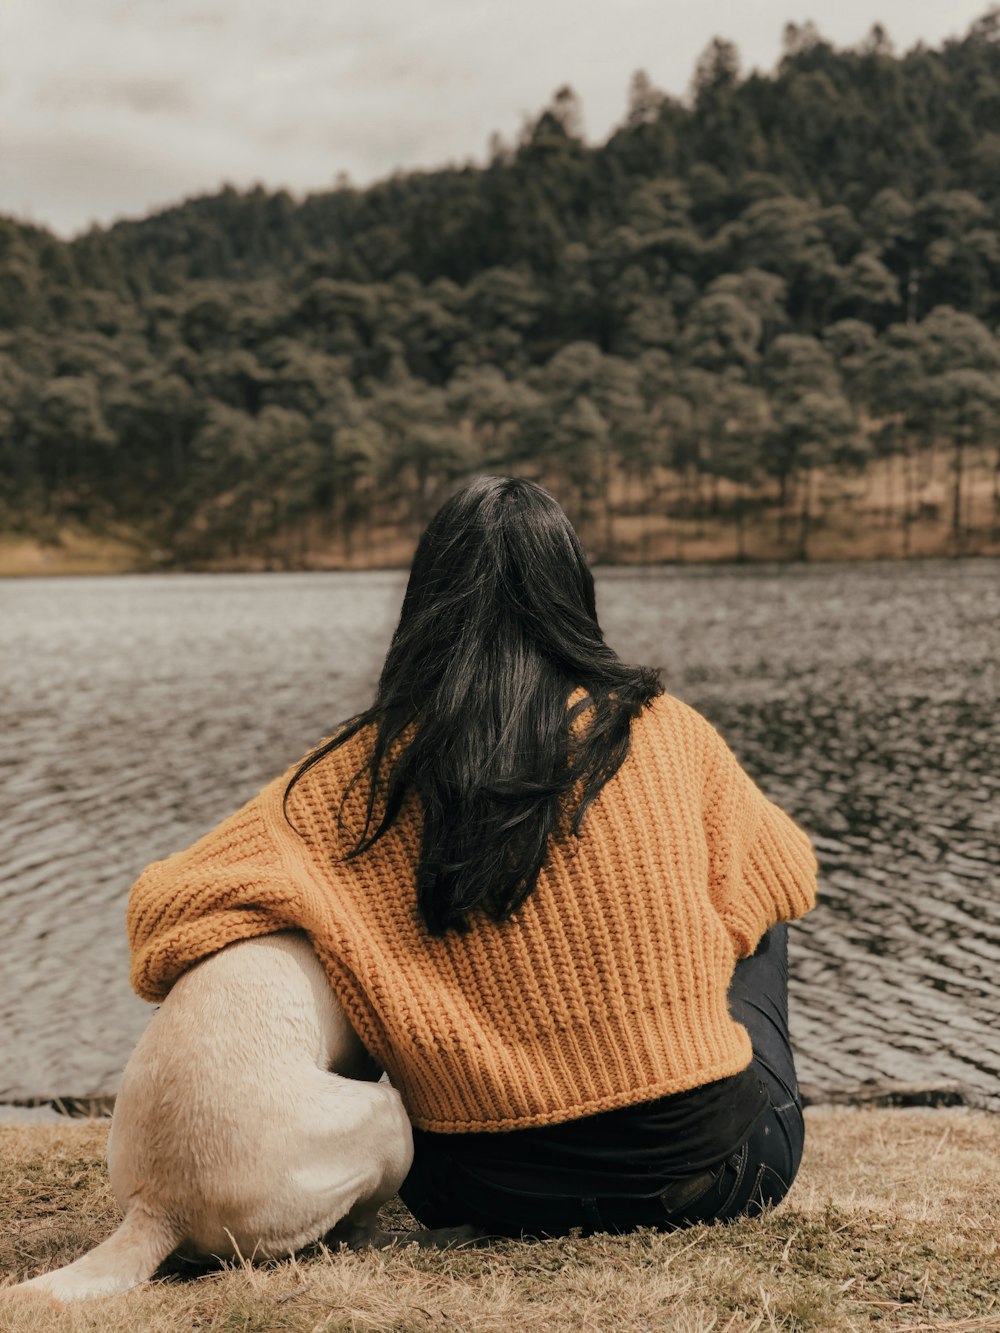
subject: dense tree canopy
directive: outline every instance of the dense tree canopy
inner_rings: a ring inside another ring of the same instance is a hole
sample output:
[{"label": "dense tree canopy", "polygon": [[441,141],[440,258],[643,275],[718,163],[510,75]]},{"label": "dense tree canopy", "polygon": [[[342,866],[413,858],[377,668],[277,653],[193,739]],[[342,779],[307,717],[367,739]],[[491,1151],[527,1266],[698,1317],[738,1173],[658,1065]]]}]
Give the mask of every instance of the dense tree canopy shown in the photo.
[{"label": "dense tree canopy", "polygon": [[856,50],[835,50],[810,24],[786,28],[783,56],[773,74],[741,76],[738,50],[716,38],[698,62],[686,102],[663,95],[640,70],[632,79],[624,122],[600,147],[583,142],[576,94],[563,87],[511,146],[495,138],[488,166],[400,174],[363,191],[344,186],[297,202],[286,193],[231,189],[64,242],[43,230],[0,217],[0,514],[8,528],[55,531],[62,522],[127,524],[183,562],[281,547],[282,559],[296,559],[289,536],[316,522],[351,554],[377,521],[417,528],[449,485],[474,469],[523,469],[557,482],[599,553],[616,555],[612,510],[717,508],[722,485],[739,535],[754,500],[772,487],[792,554],[805,555],[822,508],[813,484],[820,472],[860,472],[873,458],[898,458],[906,527],[916,513],[920,468],[929,451],[949,451],[952,485],[947,516],[956,551],[965,539],[964,489],[971,469],[997,457],[1000,399],[1000,10],[990,11],[962,39],[896,56],[878,26]]}]

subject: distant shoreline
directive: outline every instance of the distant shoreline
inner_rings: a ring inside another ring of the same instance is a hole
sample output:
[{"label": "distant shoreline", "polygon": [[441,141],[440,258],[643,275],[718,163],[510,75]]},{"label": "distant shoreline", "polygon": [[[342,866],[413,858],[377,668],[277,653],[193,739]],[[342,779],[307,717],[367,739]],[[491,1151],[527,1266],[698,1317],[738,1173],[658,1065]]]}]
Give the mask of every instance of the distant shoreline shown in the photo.
[{"label": "distant shoreline", "polygon": [[[13,543],[0,538],[0,579],[27,579],[162,574],[374,573],[403,573],[409,569],[410,557],[387,551],[385,559],[342,561],[327,561],[320,557],[299,563],[269,564],[261,558],[204,562],[156,562],[135,553],[126,559],[119,549],[103,550],[99,541],[90,546],[80,543],[62,549],[23,539]],[[944,548],[919,550],[906,555],[896,552],[875,553],[861,546],[827,550],[806,560],[769,552],[750,554],[741,560],[719,552],[697,551],[686,557],[593,559],[593,568],[633,569],[648,568],[677,569],[707,565],[738,570],[774,564],[802,568],[840,563],[917,563],[930,560],[965,561],[1000,557],[1000,544],[984,542],[981,549],[967,549],[957,554]]]},{"label": "distant shoreline", "polygon": [[[834,562],[958,559],[1000,556],[1000,495],[994,491],[993,475],[981,469],[967,478],[963,527],[956,539],[949,504],[949,476],[943,456],[919,495],[920,505],[906,510],[888,460],[874,460],[860,478],[827,477],[817,470],[817,493],[826,496],[810,520],[808,547],[801,545],[801,517],[780,505],[777,493],[761,492],[750,508],[729,484],[720,481],[717,506],[703,498],[694,508],[675,505],[678,477],[659,478],[659,491],[636,498],[622,479],[615,483],[613,502],[578,525],[590,563],[605,567],[714,565],[742,567],[773,563],[804,566]],[[221,573],[404,570],[411,564],[418,534],[413,525],[380,521],[353,529],[350,535],[313,513],[279,533],[227,549],[216,546],[167,545],[167,539],[137,525],[111,523],[97,531],[71,521],[25,522],[21,532],[0,529],[0,577],[212,572]]]}]

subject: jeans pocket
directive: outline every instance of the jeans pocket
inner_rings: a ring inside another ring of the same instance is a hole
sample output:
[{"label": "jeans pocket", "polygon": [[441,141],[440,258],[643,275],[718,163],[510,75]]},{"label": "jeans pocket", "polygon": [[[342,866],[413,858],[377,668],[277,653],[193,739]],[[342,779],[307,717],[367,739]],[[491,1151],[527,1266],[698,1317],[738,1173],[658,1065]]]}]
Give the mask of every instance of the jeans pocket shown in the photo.
[{"label": "jeans pocket", "polygon": [[667,1214],[677,1214],[682,1213],[700,1203],[717,1184],[724,1170],[722,1166],[678,1179],[659,1192],[658,1198]]},{"label": "jeans pocket", "polygon": [[700,1189],[695,1197],[688,1198],[680,1207],[670,1208],[664,1222],[670,1226],[683,1226],[698,1222],[726,1221],[734,1212],[734,1202],[739,1198],[741,1189],[745,1185],[748,1157],[748,1147],[745,1143],[709,1173],[707,1183]]},{"label": "jeans pocket", "polygon": [[731,1215],[731,1211],[734,1201],[739,1194],[746,1175],[749,1156],[749,1141],[745,1141],[738,1150],[727,1159],[723,1169],[723,1174],[727,1169],[735,1173],[730,1187],[716,1210],[716,1215],[720,1220],[724,1220]]}]

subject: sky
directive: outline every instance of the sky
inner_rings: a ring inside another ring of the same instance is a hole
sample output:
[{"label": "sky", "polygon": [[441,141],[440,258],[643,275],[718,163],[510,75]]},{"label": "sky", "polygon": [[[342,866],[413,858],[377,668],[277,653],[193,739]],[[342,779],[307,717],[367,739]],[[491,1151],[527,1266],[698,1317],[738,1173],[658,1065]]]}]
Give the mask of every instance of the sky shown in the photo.
[{"label": "sky", "polygon": [[835,46],[853,45],[880,21],[900,52],[962,34],[989,8],[989,0],[707,0],[694,4],[665,0],[376,0],[4,0],[0,8],[0,210],[71,236],[94,223],[138,216],[223,185],[285,187],[297,195],[331,188],[341,172],[360,186],[402,169],[484,160],[492,131],[513,142],[526,117],[537,115],[560,85],[570,84],[581,97],[587,141],[600,143],[624,116],[629,79],[641,67],[664,92],[683,97],[699,54],[715,34],[737,42],[745,69],[771,70],[779,57],[784,23],[812,21]]}]

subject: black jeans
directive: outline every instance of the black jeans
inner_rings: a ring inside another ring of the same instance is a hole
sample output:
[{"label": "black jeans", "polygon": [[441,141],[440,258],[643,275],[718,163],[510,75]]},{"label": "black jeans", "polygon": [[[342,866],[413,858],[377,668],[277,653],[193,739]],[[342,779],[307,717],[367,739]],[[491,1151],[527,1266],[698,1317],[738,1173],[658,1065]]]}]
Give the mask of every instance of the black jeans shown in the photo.
[{"label": "black jeans", "polygon": [[[701,1222],[721,1222],[756,1213],[784,1198],[799,1168],[804,1142],[804,1122],[788,1032],[787,1009],[787,925],[779,924],[766,933],[754,955],[737,962],[728,997],[730,1012],[748,1030],[753,1048],[753,1067],[769,1093],[770,1106],[740,1148],[708,1170],[673,1181],[667,1188],[646,1196],[590,1195],[583,1180],[577,1195],[560,1197],[506,1188],[447,1155],[436,1135],[425,1139],[415,1131],[415,1160],[399,1194],[421,1224],[433,1228],[471,1223],[494,1235],[558,1236],[580,1226],[587,1235],[597,1231],[626,1232],[645,1225],[671,1229]],[[421,1150],[427,1140],[434,1139],[433,1151]]]}]

